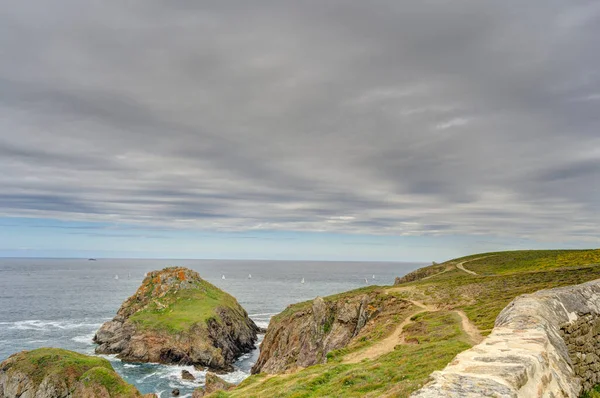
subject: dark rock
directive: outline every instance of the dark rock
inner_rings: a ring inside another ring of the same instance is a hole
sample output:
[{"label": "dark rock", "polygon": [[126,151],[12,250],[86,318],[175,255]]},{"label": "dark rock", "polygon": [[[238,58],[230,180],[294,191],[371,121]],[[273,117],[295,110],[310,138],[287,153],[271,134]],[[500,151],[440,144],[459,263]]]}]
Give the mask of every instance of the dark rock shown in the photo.
[{"label": "dark rock", "polygon": [[172,396],[178,396],[180,395],[180,391],[179,389],[175,389],[173,390],[172,391]]},{"label": "dark rock", "polygon": [[191,381],[195,380],[195,377],[190,372],[186,370],[182,370],[182,374],[181,375],[182,379],[187,380],[191,380]]}]

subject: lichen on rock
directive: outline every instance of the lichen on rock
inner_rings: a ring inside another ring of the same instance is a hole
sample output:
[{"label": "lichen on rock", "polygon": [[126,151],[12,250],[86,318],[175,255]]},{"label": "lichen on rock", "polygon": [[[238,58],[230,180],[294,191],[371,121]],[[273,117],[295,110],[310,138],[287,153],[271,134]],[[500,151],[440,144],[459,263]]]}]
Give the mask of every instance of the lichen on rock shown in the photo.
[{"label": "lichen on rock", "polygon": [[0,364],[0,398],[121,398],[155,397],[154,394],[143,395],[133,386],[126,383],[114,370],[109,362],[105,359],[86,355],[66,350],[53,348],[42,348],[30,351],[24,351],[14,354]]},{"label": "lichen on rock", "polygon": [[113,319],[107,322],[97,331],[94,340],[98,345],[95,352],[105,354],[115,354],[123,360],[134,362],[151,362],[206,366],[218,370],[229,370],[236,358],[254,348],[259,330],[235,298],[202,279],[197,272],[181,267],[173,267],[148,273],[142,284],[135,293],[124,302]]},{"label": "lichen on rock", "polygon": [[360,337],[361,331],[383,311],[397,312],[411,305],[391,295],[386,295],[374,289],[365,291],[355,291],[323,298],[318,297],[311,301],[290,306],[281,313],[272,318],[261,346],[259,358],[252,369],[252,373],[268,373],[272,374],[290,372],[296,369],[326,362],[328,353],[334,350],[343,348]]}]

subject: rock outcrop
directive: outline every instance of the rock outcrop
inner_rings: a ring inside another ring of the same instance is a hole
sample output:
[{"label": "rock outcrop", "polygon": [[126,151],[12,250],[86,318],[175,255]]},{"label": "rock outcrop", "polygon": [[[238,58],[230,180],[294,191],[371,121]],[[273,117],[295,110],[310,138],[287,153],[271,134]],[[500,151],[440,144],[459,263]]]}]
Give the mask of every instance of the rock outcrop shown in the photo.
[{"label": "rock outcrop", "polygon": [[600,284],[600,279],[588,283],[567,287],[545,290],[517,297],[498,316],[492,333],[480,344],[460,354],[443,370],[432,374],[432,381],[415,393],[411,397],[428,398],[447,397],[451,398],[476,397],[563,397],[576,398],[600,381]]},{"label": "rock outcrop", "polygon": [[70,351],[52,348],[42,348],[30,351],[23,351],[13,355],[0,364],[0,397],[5,398],[124,398],[155,397],[154,394],[141,395],[135,387],[124,382],[106,359],[88,356]]},{"label": "rock outcrop", "polygon": [[200,278],[199,274],[186,268],[173,267],[149,273],[136,293],[124,302],[113,319],[107,322],[97,331],[94,340],[99,345],[96,349],[96,353],[115,354],[124,361],[169,363],[204,366],[217,370],[229,370],[237,357],[254,349],[259,329],[249,317],[246,312],[233,297]]},{"label": "rock outcrop", "polygon": [[347,346],[353,338],[357,337],[362,329],[382,312],[394,313],[411,305],[407,302],[375,291],[364,291],[343,294],[324,298],[318,297],[312,301],[290,306],[271,320],[261,346],[259,358],[251,370],[253,374],[261,372],[275,374],[326,362],[328,352]]},{"label": "rock outcrop", "polygon": [[197,388],[193,393],[192,398],[201,398],[212,393],[219,391],[226,391],[235,387],[235,385],[227,382],[219,377],[215,374],[211,372],[206,372],[205,385],[206,386]]}]

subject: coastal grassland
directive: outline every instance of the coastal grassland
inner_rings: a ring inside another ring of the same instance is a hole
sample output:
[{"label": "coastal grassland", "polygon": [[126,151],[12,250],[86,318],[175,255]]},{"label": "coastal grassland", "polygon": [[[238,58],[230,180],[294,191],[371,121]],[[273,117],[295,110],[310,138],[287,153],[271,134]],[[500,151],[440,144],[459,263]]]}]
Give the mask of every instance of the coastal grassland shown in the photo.
[{"label": "coastal grassland", "polygon": [[416,317],[414,322],[405,328],[412,338],[418,340],[421,344],[411,344],[399,345],[392,351],[372,360],[364,360],[359,363],[349,364],[343,362],[344,356],[363,347],[333,351],[328,357],[327,363],[309,367],[292,374],[273,376],[262,374],[252,376],[244,381],[234,390],[214,394],[209,397],[288,397],[292,398],[329,397],[358,397],[407,396],[426,382],[431,372],[442,368],[458,353],[470,347],[468,338],[460,327],[460,320],[454,312],[439,311],[431,313],[424,313]]},{"label": "coastal grassland", "polygon": [[[483,335],[489,334],[500,311],[517,296],[545,289],[578,284],[600,278],[600,250],[534,250],[476,254],[433,265],[413,272],[408,278],[400,278],[394,287],[368,287],[323,299],[333,300],[366,293],[387,294],[427,306],[428,310],[409,308],[408,313],[389,314],[379,318],[381,332],[361,340],[356,337],[344,348],[329,353],[327,363],[309,367],[290,374],[272,375],[261,374],[252,376],[235,389],[212,396],[227,397],[345,397],[380,396],[405,397],[423,385],[432,371],[445,367],[455,355],[471,346],[470,340],[461,327],[460,318],[455,310],[462,310]],[[344,357],[386,338],[398,324],[411,315],[411,321],[405,324],[402,335],[405,344],[397,344],[394,349],[379,356],[356,363],[344,363]],[[277,322],[281,322],[298,312],[306,309],[310,302],[291,305],[281,314],[273,318]],[[462,270],[459,266],[476,273],[475,275]]]},{"label": "coastal grassland", "polygon": [[111,397],[140,397],[139,393],[135,387],[126,383],[114,370],[109,361],[103,358],[90,356],[58,348],[40,348],[30,351],[24,351],[11,356],[4,364],[1,370],[9,374],[16,374],[26,375],[35,385],[39,385],[44,380],[48,378],[56,381],[65,380],[69,389],[82,393],[81,385],[87,389],[97,391],[104,389],[108,392]]},{"label": "coastal grassland", "polygon": [[[495,319],[502,309],[513,299],[521,294],[532,293],[539,290],[577,284],[600,278],[600,264],[596,261],[600,255],[600,250],[563,251],[555,250],[546,251],[523,251],[499,253],[489,253],[470,257],[476,259],[465,263],[465,267],[479,274],[472,275],[455,268],[428,278],[398,285],[396,289],[404,293],[402,297],[422,300],[426,303],[444,308],[462,309],[473,323],[477,326],[484,335],[489,333],[493,327]],[[451,261],[455,264],[463,262],[464,258]],[[484,269],[487,274],[480,274]],[[497,266],[499,271],[495,272]]]},{"label": "coastal grassland", "polygon": [[77,378],[94,368],[102,368],[114,373],[112,366],[108,360],[98,357],[93,357],[62,349],[54,348],[41,348],[33,350],[21,352],[11,357],[13,359],[7,369],[15,370],[28,375],[35,384],[39,384],[45,377],[55,375],[60,376],[67,375],[71,378]]},{"label": "coastal grassland", "polygon": [[[170,292],[159,298],[151,298],[147,306],[131,315],[130,320],[136,324],[141,330],[157,330],[172,333],[176,333],[188,330],[195,324],[202,325],[211,318],[218,322],[220,318],[217,313],[218,308],[238,308],[239,306],[235,298],[211,284],[203,280],[193,282],[193,286],[185,289],[181,289],[176,292]],[[148,291],[153,292],[153,286],[148,286]]]},{"label": "coastal grassland", "polygon": [[464,265],[469,269],[481,275],[503,275],[518,272],[535,272],[560,268],[600,264],[600,249],[595,250],[529,250],[487,254],[485,258],[473,260]]},{"label": "coastal grassland", "polygon": [[111,397],[134,397],[139,395],[137,389],[132,385],[125,382],[112,370],[102,367],[95,367],[84,373],[80,380],[86,387],[93,388],[96,386],[101,386],[105,387]]}]

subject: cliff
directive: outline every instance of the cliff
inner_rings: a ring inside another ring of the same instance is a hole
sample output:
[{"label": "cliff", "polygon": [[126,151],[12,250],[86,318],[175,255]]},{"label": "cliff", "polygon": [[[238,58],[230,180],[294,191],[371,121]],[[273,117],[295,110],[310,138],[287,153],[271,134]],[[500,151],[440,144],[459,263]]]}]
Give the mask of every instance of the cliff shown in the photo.
[{"label": "cliff", "polygon": [[246,312],[233,297],[200,278],[199,274],[186,268],[174,267],[149,273],[135,294],[124,302],[113,319],[107,322],[97,331],[94,340],[99,345],[96,349],[96,353],[109,354],[116,354],[125,361],[170,363],[205,366],[218,370],[229,370],[236,358],[254,348],[259,329],[249,317]]},{"label": "cliff", "polygon": [[252,373],[281,373],[325,362],[329,352],[345,347],[356,337],[367,324],[379,315],[387,315],[403,311],[412,305],[394,296],[381,294],[377,289],[363,289],[358,291],[324,298],[318,297],[312,301],[293,305],[271,320],[261,347],[259,359],[252,369]]},{"label": "cliff", "polygon": [[[13,355],[0,364],[0,397],[7,398],[135,398],[143,396],[135,387],[124,382],[106,359],[88,356],[70,351],[52,348],[42,348],[31,351],[24,351]],[[155,394],[148,394],[143,397],[155,397]]]}]

